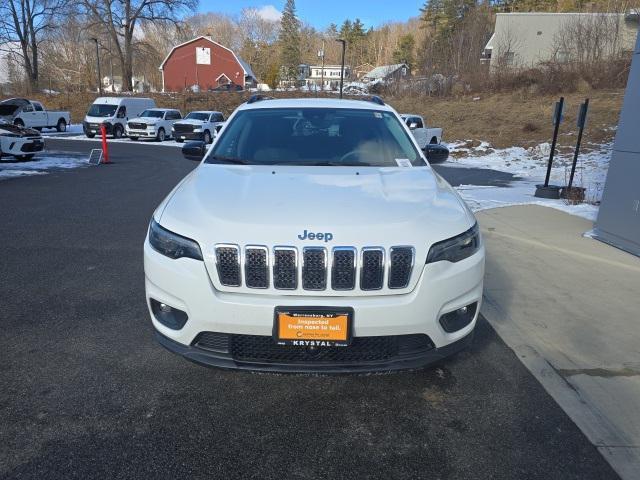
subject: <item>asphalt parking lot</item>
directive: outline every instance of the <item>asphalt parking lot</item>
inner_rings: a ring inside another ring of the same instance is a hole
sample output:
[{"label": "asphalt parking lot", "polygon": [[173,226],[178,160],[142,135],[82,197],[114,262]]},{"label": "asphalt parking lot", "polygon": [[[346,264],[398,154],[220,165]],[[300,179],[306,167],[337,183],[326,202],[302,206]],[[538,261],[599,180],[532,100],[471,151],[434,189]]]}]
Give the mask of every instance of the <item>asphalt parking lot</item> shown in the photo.
[{"label": "asphalt parking lot", "polygon": [[[142,245],[150,216],[158,203],[196,163],[183,160],[175,146],[113,144],[113,164],[0,181],[0,245],[3,257],[0,269],[0,299],[3,333],[0,339],[0,478],[253,478],[598,479],[618,478],[606,462],[482,318],[472,347],[442,364],[416,372],[369,376],[283,376],[221,371],[193,365],[156,345],[144,301]],[[469,183],[470,174],[487,182],[510,180],[490,172],[438,166],[438,170],[452,183]],[[91,148],[89,141],[79,146],[70,140],[50,139],[49,149],[74,151]]]}]

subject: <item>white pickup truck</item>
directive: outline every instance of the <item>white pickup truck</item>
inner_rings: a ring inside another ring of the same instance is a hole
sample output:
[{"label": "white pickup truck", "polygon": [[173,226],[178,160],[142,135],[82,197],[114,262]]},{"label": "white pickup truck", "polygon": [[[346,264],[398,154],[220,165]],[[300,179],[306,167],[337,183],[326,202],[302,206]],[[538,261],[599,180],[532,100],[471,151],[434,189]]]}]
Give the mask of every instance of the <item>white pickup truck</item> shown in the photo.
[{"label": "white pickup truck", "polygon": [[428,127],[423,117],[415,114],[401,114],[400,116],[412,132],[416,138],[416,139],[422,148],[426,144],[441,144],[442,136],[443,131],[442,128],[436,128]]},{"label": "white pickup truck", "polygon": [[59,132],[65,132],[70,122],[70,113],[67,111],[53,111],[45,109],[42,103],[22,98],[12,98],[0,102],[0,119],[18,126],[33,128],[40,130],[43,128],[54,128]]},{"label": "white pickup truck", "polygon": [[185,118],[173,124],[172,135],[176,141],[181,143],[185,140],[202,140],[207,144],[212,142],[214,137],[224,124],[225,121],[222,113],[217,111],[195,111],[189,113]]}]

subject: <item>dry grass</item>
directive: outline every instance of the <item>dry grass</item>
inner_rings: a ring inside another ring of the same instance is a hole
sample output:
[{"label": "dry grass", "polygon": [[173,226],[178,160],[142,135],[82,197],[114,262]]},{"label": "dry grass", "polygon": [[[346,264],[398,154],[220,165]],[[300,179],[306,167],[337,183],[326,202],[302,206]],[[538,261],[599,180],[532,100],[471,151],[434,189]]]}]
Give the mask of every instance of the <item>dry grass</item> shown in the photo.
[{"label": "dry grass", "polygon": [[[444,98],[419,96],[387,98],[388,102],[400,112],[423,114],[430,125],[443,127],[444,139],[449,141],[470,139],[487,141],[497,148],[516,146],[527,147],[550,141],[552,133],[551,118],[554,104],[559,95],[536,95],[523,91],[514,93],[502,93],[487,95],[450,97]],[[571,144],[575,139],[575,120],[579,105],[586,97],[590,97],[590,110],[584,138],[585,145],[611,140],[615,132],[611,127],[616,126],[624,93],[623,89],[609,90],[592,90],[584,86],[581,92],[565,94],[565,120],[561,127],[561,143]],[[218,110],[228,115],[251,94],[242,93],[165,94],[150,94],[159,106],[178,108],[184,113],[198,109]],[[89,93],[63,93],[56,95],[34,95],[35,99],[41,100],[48,108],[70,110],[73,122],[81,121],[91,103],[97,95]],[[270,94],[277,97],[316,96],[297,92],[275,92]]]}]

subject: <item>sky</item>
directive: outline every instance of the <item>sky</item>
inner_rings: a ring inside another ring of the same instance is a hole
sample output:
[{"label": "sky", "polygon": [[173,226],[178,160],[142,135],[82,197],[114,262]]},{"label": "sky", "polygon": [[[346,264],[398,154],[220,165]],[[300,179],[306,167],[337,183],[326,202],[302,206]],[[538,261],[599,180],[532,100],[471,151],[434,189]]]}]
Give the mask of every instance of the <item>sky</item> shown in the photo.
[{"label": "sky", "polygon": [[[325,29],[331,22],[339,25],[346,19],[360,18],[366,27],[375,27],[390,21],[405,21],[411,17],[419,16],[419,8],[425,4],[424,0],[296,0],[296,7],[298,18],[305,23],[310,24],[317,29]],[[256,8],[265,18],[278,19],[286,0],[224,0],[200,0],[199,12],[218,12],[230,14],[237,14],[244,8]]]}]

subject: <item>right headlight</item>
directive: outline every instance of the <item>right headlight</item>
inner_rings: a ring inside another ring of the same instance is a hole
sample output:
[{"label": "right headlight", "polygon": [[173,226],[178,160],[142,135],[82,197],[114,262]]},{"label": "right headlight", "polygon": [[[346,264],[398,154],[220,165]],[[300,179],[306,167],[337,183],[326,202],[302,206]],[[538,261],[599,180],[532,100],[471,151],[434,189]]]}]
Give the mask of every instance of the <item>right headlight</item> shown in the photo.
[{"label": "right headlight", "polygon": [[152,220],[149,229],[149,241],[151,246],[160,253],[170,258],[175,259],[186,257],[198,260],[203,260],[202,254],[199,246],[197,242],[191,239],[181,236],[163,228],[154,220]]},{"label": "right headlight", "polygon": [[432,245],[429,251],[427,258],[426,263],[432,263],[440,261],[448,261],[454,263],[465,259],[477,252],[480,247],[480,235],[477,221],[473,227],[461,234],[446,240],[438,242]]}]

